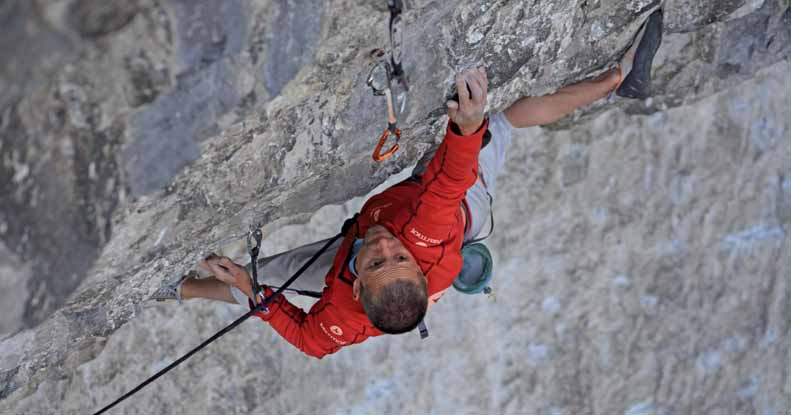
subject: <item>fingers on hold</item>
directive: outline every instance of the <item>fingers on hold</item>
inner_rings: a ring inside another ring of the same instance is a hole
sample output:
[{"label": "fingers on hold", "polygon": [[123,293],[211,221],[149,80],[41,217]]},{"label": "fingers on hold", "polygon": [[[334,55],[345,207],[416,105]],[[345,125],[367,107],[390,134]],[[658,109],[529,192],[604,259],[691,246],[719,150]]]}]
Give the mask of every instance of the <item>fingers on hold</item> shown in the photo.
[{"label": "fingers on hold", "polygon": [[478,68],[477,73],[477,79],[479,83],[481,90],[481,98],[482,98],[480,102],[485,102],[488,91],[488,82],[484,68]]},{"label": "fingers on hold", "polygon": [[479,68],[479,69],[478,73],[479,79],[483,85],[485,85],[489,82],[488,81],[485,70],[483,68]]},{"label": "fingers on hold", "polygon": [[459,96],[460,100],[460,104],[464,104],[468,103],[470,99],[469,92],[467,88],[467,81],[464,76],[459,75],[456,79],[456,84],[457,92]]},{"label": "fingers on hold", "polygon": [[477,75],[471,75],[468,84],[472,93],[472,98],[474,102],[479,103],[483,96],[483,87],[479,78]]},{"label": "fingers on hold", "polygon": [[218,267],[214,264],[210,263],[209,266],[209,270],[214,276],[215,277],[222,280],[226,273],[222,269]]},{"label": "fingers on hold", "polygon": [[217,263],[216,259],[205,260],[206,265],[213,271],[216,271],[217,267]]},{"label": "fingers on hold", "polygon": [[211,270],[217,272],[218,269],[222,269],[220,266],[220,257],[214,257],[205,261],[208,266],[209,266]]},{"label": "fingers on hold", "polygon": [[213,252],[211,253],[210,253],[200,262],[206,262],[213,259],[217,257],[217,255]]},{"label": "fingers on hold", "polygon": [[[458,74],[457,74],[455,78],[455,83],[456,81],[457,86],[461,83],[462,85],[465,81],[466,83],[466,77],[464,73],[463,72]],[[462,91],[456,91],[460,93]]]},{"label": "fingers on hold", "polygon": [[230,258],[225,257],[220,260],[220,262],[221,266],[232,274],[238,274],[239,271],[241,267],[230,259]]}]

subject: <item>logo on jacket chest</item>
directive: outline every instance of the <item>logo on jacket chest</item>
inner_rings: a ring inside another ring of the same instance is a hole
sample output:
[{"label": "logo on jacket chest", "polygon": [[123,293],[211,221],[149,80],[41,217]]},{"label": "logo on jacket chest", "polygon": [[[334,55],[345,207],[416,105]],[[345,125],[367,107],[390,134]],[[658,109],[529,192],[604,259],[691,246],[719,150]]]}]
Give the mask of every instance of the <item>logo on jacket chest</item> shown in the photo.
[{"label": "logo on jacket chest", "polygon": [[442,243],[443,241],[438,239],[427,237],[429,236],[424,235],[416,229],[417,228],[412,227],[409,232],[414,236],[424,242],[415,242],[415,244],[419,246],[426,247],[430,244],[435,245]]}]

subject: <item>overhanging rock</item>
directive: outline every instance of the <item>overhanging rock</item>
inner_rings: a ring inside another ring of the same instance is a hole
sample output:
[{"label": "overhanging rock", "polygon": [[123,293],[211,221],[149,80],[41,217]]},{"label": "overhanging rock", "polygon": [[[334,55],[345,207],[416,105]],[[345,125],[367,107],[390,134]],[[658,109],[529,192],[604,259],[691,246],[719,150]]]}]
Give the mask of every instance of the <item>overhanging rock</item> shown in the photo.
[{"label": "overhanging rock", "polygon": [[[223,238],[240,235],[249,223],[264,222],[269,230],[304,218],[320,206],[363,194],[391,174],[413,163],[444,129],[442,105],[455,69],[482,63],[490,73],[492,108],[501,108],[521,95],[546,93],[606,68],[626,47],[641,20],[657,2],[646,1],[490,2],[412,2],[406,14],[405,63],[412,89],[402,123],[404,146],[395,158],[379,166],[370,161],[370,150],[383,125],[383,103],[363,87],[369,50],[386,44],[384,8],[378,4],[341,1],[318,4],[298,12],[321,14],[303,21],[291,11],[239,1],[216,3],[176,1],[163,4],[140,0],[109,26],[72,27],[74,13],[54,5],[42,5],[41,23],[69,40],[56,66],[43,58],[32,74],[47,82],[15,85],[14,99],[4,104],[1,132],[19,140],[38,136],[42,148],[54,147],[48,141],[100,142],[83,153],[86,159],[103,154],[98,168],[114,180],[99,187],[79,184],[91,176],[90,169],[61,177],[65,188],[87,189],[79,200],[99,201],[99,213],[88,228],[86,242],[98,256],[89,273],[84,263],[69,265],[88,273],[64,307],[40,317],[41,324],[0,342],[0,397],[5,408],[35,392],[40,382],[71,376],[77,366],[95,357],[113,333],[138,313],[140,304],[166,279],[179,275]],[[629,112],[654,112],[696,100],[750,78],[758,69],[789,57],[791,50],[791,16],[785,1],[667,1],[668,35],[655,69],[656,95],[651,101],[623,104]],[[280,24],[269,24],[278,17],[317,28],[303,39],[310,44],[275,77],[262,71],[278,66],[270,60],[292,55],[277,49]],[[147,140],[160,144],[156,156],[170,152],[180,156],[177,169],[162,169],[155,180],[146,181],[145,152]],[[173,136],[187,141],[175,149],[166,145]],[[97,2],[73,1],[74,11]],[[116,185],[125,189],[108,196],[103,191]],[[247,28],[242,31],[223,26],[230,21]],[[580,115],[587,118],[601,111],[597,106]],[[30,201],[22,196],[14,209],[20,209]],[[39,38],[49,48],[55,40]],[[574,117],[554,127],[565,128]]]}]

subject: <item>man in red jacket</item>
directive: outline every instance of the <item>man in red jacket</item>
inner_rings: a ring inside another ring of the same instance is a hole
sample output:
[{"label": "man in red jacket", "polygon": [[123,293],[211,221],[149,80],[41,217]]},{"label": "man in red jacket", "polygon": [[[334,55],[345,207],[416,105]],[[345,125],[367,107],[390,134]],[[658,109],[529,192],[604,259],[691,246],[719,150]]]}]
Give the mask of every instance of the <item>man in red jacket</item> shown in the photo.
[{"label": "man in red jacket", "polygon": [[[421,322],[427,311],[451,285],[462,268],[461,248],[464,242],[488,236],[491,202],[497,173],[503,166],[514,129],[550,123],[617,90],[619,95],[630,97],[646,92],[651,60],[658,46],[657,36],[661,36],[661,15],[658,33],[655,25],[647,35],[650,58],[640,57],[641,40],[646,30],[642,29],[619,67],[596,78],[565,87],[550,95],[539,97],[523,97],[503,111],[485,119],[484,114],[488,84],[485,71],[474,67],[455,76],[459,102],[447,102],[449,121],[444,140],[426,165],[419,162],[411,179],[395,185],[367,201],[349,232],[326,251],[300,280],[303,289],[323,286],[321,298],[306,312],[280,295],[265,311],[257,314],[287,340],[308,355],[320,358],[344,347],[384,333],[397,334],[411,331]],[[248,270],[225,257],[212,256],[199,264],[213,277],[197,279],[183,277],[178,283],[164,287],[154,297],[158,299],[180,299],[202,298],[251,305],[252,289]],[[264,281],[287,278],[326,242],[320,241],[258,262]],[[483,136],[488,128],[492,140],[481,149]],[[266,297],[274,293],[271,288],[263,286]]]}]

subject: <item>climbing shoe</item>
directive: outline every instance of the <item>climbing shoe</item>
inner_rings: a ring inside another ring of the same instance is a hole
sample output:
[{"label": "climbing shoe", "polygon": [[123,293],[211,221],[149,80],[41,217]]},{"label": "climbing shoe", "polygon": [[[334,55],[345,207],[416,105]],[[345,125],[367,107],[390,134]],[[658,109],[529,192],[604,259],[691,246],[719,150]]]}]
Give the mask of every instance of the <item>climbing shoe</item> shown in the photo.
[{"label": "climbing shoe", "polygon": [[651,14],[638,32],[620,64],[621,78],[622,80],[616,90],[616,94],[621,97],[637,99],[647,99],[650,95],[651,74],[652,62],[662,41],[663,21],[663,12],[660,8]]},{"label": "climbing shoe", "polygon": [[168,282],[162,285],[150,298],[151,299],[159,302],[169,300],[177,300],[180,304],[182,300],[181,288],[185,280],[195,277],[197,274],[192,271],[186,275],[182,276],[179,280]]},{"label": "climbing shoe", "polygon": [[462,270],[453,282],[453,287],[458,291],[467,294],[489,293],[491,290],[488,285],[493,277],[493,262],[491,254],[487,247],[481,243],[476,243],[463,246],[462,250],[463,264]]}]

